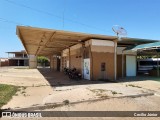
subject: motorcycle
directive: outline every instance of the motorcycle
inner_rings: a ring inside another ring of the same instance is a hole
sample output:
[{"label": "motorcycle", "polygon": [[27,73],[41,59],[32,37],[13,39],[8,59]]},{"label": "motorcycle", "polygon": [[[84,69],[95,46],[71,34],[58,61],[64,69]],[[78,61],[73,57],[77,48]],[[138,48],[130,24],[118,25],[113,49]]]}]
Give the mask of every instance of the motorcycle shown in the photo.
[{"label": "motorcycle", "polygon": [[74,68],[69,70],[69,74],[68,74],[70,79],[80,80],[82,76],[76,69],[77,68]]},{"label": "motorcycle", "polygon": [[65,67],[63,71],[64,73],[64,74],[68,75],[69,71],[69,68]]}]

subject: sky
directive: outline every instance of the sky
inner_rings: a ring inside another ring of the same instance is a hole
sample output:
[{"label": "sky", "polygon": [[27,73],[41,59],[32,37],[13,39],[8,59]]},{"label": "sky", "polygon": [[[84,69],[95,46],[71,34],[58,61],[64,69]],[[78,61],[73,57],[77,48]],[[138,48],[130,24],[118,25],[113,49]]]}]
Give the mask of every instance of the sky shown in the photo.
[{"label": "sky", "polygon": [[98,34],[109,35],[115,35],[111,28],[115,25],[119,25],[123,27],[127,32],[127,37],[140,38],[151,39],[156,40],[160,40],[160,0],[0,0],[0,57],[5,57],[9,56],[4,52],[15,51],[19,51],[24,49],[23,45],[19,39],[16,34],[16,26],[19,25],[29,26],[52,29],[73,31],[78,32]]}]

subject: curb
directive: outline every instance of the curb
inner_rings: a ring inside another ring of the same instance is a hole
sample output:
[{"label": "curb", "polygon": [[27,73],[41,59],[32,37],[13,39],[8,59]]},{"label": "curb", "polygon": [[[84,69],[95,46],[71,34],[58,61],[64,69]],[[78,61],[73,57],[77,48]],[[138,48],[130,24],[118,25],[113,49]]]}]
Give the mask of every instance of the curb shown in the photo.
[{"label": "curb", "polygon": [[44,105],[34,106],[26,108],[11,109],[9,110],[24,111],[31,111],[42,110],[54,108],[59,107],[66,105],[73,105],[81,103],[92,102],[102,101],[105,100],[109,99],[113,99],[117,98],[115,99],[130,98],[134,98],[148,96],[152,96],[156,94],[154,93],[144,93],[146,94],[132,95],[125,96],[115,97],[109,97],[97,99],[87,100],[81,101],[73,102],[66,104],[64,102],[56,103],[48,103]]}]

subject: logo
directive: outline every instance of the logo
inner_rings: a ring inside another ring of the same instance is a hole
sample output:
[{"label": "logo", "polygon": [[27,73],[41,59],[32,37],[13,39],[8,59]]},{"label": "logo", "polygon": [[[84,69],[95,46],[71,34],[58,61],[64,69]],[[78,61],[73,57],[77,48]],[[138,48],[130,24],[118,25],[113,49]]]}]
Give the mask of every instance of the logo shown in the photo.
[{"label": "logo", "polygon": [[11,112],[2,112],[2,117],[11,117]]}]

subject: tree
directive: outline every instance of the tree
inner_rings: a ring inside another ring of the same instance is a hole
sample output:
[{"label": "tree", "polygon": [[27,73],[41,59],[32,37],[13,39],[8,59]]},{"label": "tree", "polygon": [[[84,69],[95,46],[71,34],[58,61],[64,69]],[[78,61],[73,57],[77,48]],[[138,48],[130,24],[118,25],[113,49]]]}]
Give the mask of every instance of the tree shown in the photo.
[{"label": "tree", "polygon": [[49,62],[48,58],[47,58],[43,56],[38,56],[37,61],[39,63],[44,66]]}]

